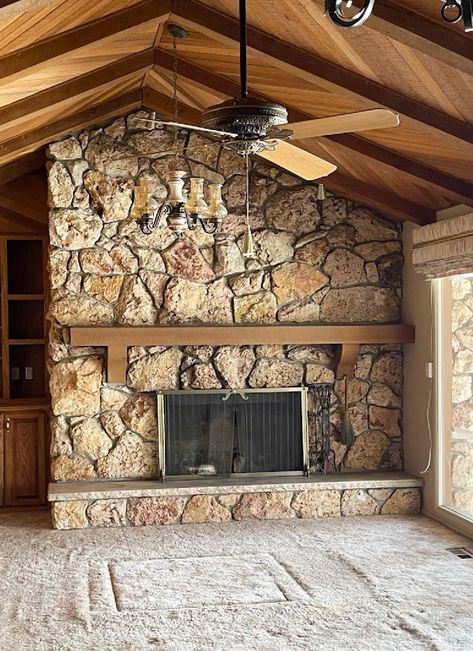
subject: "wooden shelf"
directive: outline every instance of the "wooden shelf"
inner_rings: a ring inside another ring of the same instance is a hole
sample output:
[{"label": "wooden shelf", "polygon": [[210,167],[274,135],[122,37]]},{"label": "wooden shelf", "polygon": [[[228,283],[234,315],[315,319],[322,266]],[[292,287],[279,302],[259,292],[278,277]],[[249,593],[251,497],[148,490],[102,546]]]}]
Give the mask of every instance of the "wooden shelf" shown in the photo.
[{"label": "wooden shelf", "polygon": [[45,345],[45,342],[46,343],[44,338],[40,338],[36,339],[9,339],[8,342],[9,345],[21,346],[34,345]]},{"label": "wooden shelf", "polygon": [[44,301],[45,299],[44,294],[8,294],[7,299],[10,301]]},{"label": "wooden shelf", "polygon": [[126,384],[127,350],[129,346],[138,346],[237,345],[235,346],[268,344],[291,345],[337,344],[341,345],[337,369],[337,378],[353,375],[360,344],[394,344],[413,343],[415,339],[415,326],[402,324],[357,325],[282,325],[260,326],[246,325],[216,326],[138,327],[71,327],[71,346],[99,346],[108,348],[107,365],[107,381],[111,383]]},{"label": "wooden shelf", "polygon": [[15,411],[22,410],[37,410],[46,411],[50,409],[50,399],[46,396],[33,398],[20,398],[0,399],[0,409],[2,412],[11,410]]}]

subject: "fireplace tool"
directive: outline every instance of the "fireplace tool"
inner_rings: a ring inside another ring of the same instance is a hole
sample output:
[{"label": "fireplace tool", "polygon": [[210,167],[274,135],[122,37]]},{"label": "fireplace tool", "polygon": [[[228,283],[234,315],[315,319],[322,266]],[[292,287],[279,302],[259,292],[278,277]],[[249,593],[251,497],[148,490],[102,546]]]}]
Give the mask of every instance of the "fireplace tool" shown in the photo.
[{"label": "fireplace tool", "polygon": [[332,390],[331,384],[315,384],[311,386],[315,397],[317,407],[316,416],[316,435],[314,461],[315,469],[326,473],[326,466],[330,455],[333,455],[333,461],[335,465],[335,456],[330,446],[330,409]]},{"label": "fireplace tool", "polygon": [[350,419],[349,409],[348,402],[348,377],[346,374],[344,377],[344,409],[342,429],[341,442],[348,447],[352,445],[354,441],[354,435]]}]

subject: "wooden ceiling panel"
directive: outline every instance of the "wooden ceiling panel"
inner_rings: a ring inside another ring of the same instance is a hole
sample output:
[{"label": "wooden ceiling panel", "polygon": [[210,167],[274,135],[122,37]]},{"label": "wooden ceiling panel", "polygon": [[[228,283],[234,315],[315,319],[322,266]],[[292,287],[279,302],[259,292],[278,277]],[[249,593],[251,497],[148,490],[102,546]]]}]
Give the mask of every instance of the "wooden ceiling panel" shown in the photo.
[{"label": "wooden ceiling panel", "polygon": [[405,0],[396,0],[396,3],[407,10],[411,10],[414,8],[415,12],[441,24],[447,29],[463,34],[463,24],[461,21],[455,24],[449,24],[442,20],[440,12],[442,8],[441,1],[425,0]]},{"label": "wooden ceiling panel", "polygon": [[152,47],[158,23],[157,21],[150,21],[143,25],[125,31],[114,36],[97,42],[93,45],[77,49],[66,55],[60,56],[28,69],[28,73],[17,73],[6,78],[0,79],[0,106],[4,106],[91,71],[120,60],[130,55]]},{"label": "wooden ceiling panel", "polygon": [[[414,59],[410,60],[399,52],[395,41],[370,28],[370,20],[360,28],[349,30],[338,28],[328,17],[324,17],[324,0],[264,0],[266,2],[248,3],[248,20],[251,25],[307,51],[316,54],[326,60],[358,73],[428,105],[456,116],[455,106],[461,98],[461,94],[451,96],[447,103],[440,88],[429,82],[428,77],[436,68],[437,61],[426,56],[425,66]],[[237,3],[231,5],[213,0],[203,0],[203,4],[233,16],[237,17]],[[451,67],[450,74],[453,79],[461,73]],[[473,117],[471,113],[462,117],[473,124]]]},{"label": "wooden ceiling panel", "polygon": [[[303,81],[286,69],[282,70],[272,63],[267,64],[262,58],[252,53],[249,59],[249,84],[252,91],[272,98],[284,104],[288,104],[310,114],[315,117],[324,117],[358,111],[379,106],[375,103],[323,89],[308,76]],[[451,172],[468,181],[473,180],[473,148],[470,144],[442,133],[435,129],[402,115],[400,125],[396,128],[363,133],[363,137],[374,143],[382,145],[399,153],[406,153],[415,160],[425,162],[431,166],[447,172]],[[201,67],[205,67],[220,76],[237,82],[239,73],[238,62],[238,54],[233,47],[226,48],[218,47],[218,56],[207,57],[202,53],[204,37],[193,33],[185,50],[179,46],[179,54],[189,61]],[[165,35],[159,45],[168,52],[171,47],[170,40]],[[209,46],[213,52],[214,41],[209,41]],[[194,44],[199,44],[198,51],[194,53]]]},{"label": "wooden ceiling panel", "polygon": [[[402,23],[387,24],[380,9],[398,11],[403,2],[412,11],[412,1],[377,0],[377,11],[366,25],[356,30],[341,30],[323,15],[323,0],[248,0],[249,36],[249,80],[251,92],[280,102],[301,119],[332,116],[384,105],[401,113],[401,124],[398,128],[308,140],[302,146],[338,165],[338,171],[326,180],[328,185],[399,219],[411,217],[420,223],[433,219],[433,211],[458,202],[473,205],[473,102],[472,86],[473,58],[465,55],[464,44],[473,44],[473,36],[462,35],[456,27],[442,29],[442,22],[430,0],[417,0],[410,27]],[[26,152],[33,151],[57,137],[144,104],[170,118],[173,114],[170,39],[163,25],[169,5],[168,0],[58,0],[39,2],[39,6],[26,13],[0,17],[0,165],[16,159]],[[174,21],[190,30],[188,38],[177,42],[182,68],[193,66],[199,74],[178,75],[178,97],[182,119],[199,121],[202,108],[239,93],[237,0],[174,0]],[[422,14],[436,21],[432,34],[422,37]],[[5,168],[5,178],[15,173],[16,165]],[[153,58],[152,47],[160,48]]]},{"label": "wooden ceiling panel", "polygon": [[[54,132],[54,124],[59,124],[67,118],[85,111],[96,105],[121,96],[140,87],[143,79],[143,74],[135,73],[124,78],[112,82],[95,89],[67,99],[54,105],[49,109],[45,109],[31,115],[28,120],[19,120],[0,127],[0,166],[18,157],[18,152],[22,154],[33,151],[55,139]],[[104,118],[120,113],[120,107],[117,102],[117,110],[113,112],[113,107]],[[133,103],[132,109],[136,107],[141,103],[141,90],[140,95]],[[30,143],[29,134],[38,133],[38,137]],[[57,137],[67,132],[58,130]],[[12,129],[11,124],[15,124],[16,128]],[[28,143],[23,147],[23,143]]]},{"label": "wooden ceiling panel", "polygon": [[0,12],[0,56],[29,46],[34,43],[54,35],[74,28],[80,25],[107,15],[122,9],[138,4],[142,0],[93,0],[56,0],[31,11],[3,19]]}]

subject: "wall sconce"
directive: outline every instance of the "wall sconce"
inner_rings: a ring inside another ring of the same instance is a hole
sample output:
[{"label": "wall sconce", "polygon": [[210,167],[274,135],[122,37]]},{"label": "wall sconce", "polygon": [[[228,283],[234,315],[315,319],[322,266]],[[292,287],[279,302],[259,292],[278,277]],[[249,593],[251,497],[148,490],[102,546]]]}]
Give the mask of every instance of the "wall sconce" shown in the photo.
[{"label": "wall sconce", "polygon": [[144,234],[151,234],[160,224],[162,220],[166,220],[168,227],[175,232],[179,238],[183,237],[186,230],[194,230],[199,226],[208,234],[215,233],[224,219],[228,212],[223,202],[221,192],[222,184],[209,184],[209,204],[204,200],[204,178],[190,178],[191,185],[189,198],[184,188],[184,179],[187,175],[185,171],[174,170],[167,175],[168,195],[166,202],[159,206],[151,194],[145,176],[140,179],[139,184],[135,186],[133,212],[141,229]]}]

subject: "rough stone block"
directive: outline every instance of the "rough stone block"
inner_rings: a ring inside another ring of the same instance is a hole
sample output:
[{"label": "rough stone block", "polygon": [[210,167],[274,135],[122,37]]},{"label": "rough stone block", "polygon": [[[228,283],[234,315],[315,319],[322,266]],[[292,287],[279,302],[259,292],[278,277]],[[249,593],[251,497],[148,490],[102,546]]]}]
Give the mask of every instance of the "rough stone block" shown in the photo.
[{"label": "rough stone block", "polygon": [[127,516],[129,521],[133,526],[156,525],[165,525],[177,523],[183,512],[186,502],[185,498],[179,497],[143,497],[141,498],[129,498],[127,508]]},{"label": "rough stone block", "polygon": [[51,505],[52,524],[54,529],[80,529],[88,527],[88,522],[86,514],[87,501],[78,500],[74,501],[53,502]]}]

